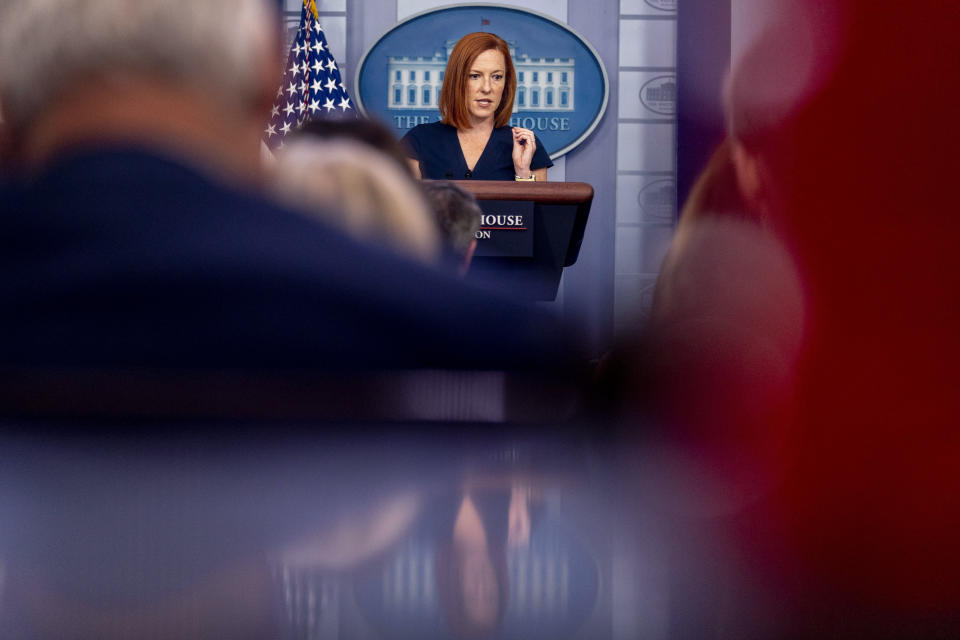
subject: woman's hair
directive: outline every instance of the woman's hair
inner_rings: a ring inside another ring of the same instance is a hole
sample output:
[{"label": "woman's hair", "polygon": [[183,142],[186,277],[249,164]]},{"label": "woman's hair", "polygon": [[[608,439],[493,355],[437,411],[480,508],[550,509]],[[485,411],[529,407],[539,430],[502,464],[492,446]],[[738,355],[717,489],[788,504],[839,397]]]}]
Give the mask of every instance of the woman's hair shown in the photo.
[{"label": "woman's hair", "polygon": [[495,34],[484,32],[475,32],[463,36],[455,45],[448,60],[438,106],[444,122],[459,129],[471,128],[466,95],[470,68],[481,53],[490,50],[496,50],[503,54],[505,65],[505,84],[500,103],[495,112],[495,127],[502,127],[508,125],[512,111],[516,88],[516,76],[508,45],[504,40]]},{"label": "woman's hair", "polygon": [[279,155],[273,170],[273,186],[279,197],[297,208],[314,214],[362,241],[375,243],[426,263],[433,264],[439,259],[441,244],[438,230],[426,202],[413,178],[403,172],[391,158],[360,143],[346,140],[322,141],[303,136],[286,145]]}]

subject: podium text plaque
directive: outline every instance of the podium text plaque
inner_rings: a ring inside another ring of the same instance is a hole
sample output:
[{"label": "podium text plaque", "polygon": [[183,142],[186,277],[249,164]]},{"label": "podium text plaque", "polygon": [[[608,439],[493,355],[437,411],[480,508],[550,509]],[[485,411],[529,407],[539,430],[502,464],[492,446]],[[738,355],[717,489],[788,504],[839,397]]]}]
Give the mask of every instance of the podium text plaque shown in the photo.
[{"label": "podium text plaque", "polygon": [[477,255],[474,259],[467,277],[526,300],[549,301],[556,297],[563,268],[573,265],[578,257],[594,193],[591,185],[579,182],[532,182],[463,180],[453,182],[473,194],[486,212],[506,211],[500,203],[532,203],[532,236],[533,248],[532,255]]}]

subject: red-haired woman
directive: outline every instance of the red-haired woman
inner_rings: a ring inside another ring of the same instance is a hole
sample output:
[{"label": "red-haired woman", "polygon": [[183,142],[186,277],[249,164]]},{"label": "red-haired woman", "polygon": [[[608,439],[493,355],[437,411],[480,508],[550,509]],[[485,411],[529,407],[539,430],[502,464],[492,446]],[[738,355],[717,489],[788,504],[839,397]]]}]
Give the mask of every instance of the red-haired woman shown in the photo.
[{"label": "red-haired woman", "polygon": [[411,166],[416,174],[425,179],[457,179],[547,181],[547,168],[553,164],[542,145],[531,130],[509,126],[516,89],[516,77],[508,45],[503,39],[491,33],[477,32],[463,36],[450,53],[438,106],[443,121],[415,126],[403,139],[409,154]]}]

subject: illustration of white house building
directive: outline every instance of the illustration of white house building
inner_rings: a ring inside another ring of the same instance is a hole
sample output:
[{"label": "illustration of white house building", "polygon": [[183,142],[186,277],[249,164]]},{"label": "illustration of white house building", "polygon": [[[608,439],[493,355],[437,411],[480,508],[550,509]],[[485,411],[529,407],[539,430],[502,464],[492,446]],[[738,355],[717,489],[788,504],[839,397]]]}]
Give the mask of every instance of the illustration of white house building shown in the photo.
[{"label": "illustration of white house building", "polygon": [[[541,57],[536,59],[526,54],[516,55],[515,43],[509,42],[509,47],[517,75],[517,90],[513,111],[574,111],[574,58]],[[393,109],[424,109],[437,107],[447,61],[456,41],[448,40],[445,44],[445,52],[439,51],[428,57],[390,56],[388,63],[388,108]]]}]

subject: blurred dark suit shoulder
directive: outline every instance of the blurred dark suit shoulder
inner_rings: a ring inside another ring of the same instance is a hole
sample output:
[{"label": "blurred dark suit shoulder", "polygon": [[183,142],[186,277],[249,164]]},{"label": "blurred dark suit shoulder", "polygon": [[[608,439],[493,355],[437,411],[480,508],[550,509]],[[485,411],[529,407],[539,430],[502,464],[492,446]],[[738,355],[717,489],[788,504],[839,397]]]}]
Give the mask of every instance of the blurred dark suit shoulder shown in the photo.
[{"label": "blurred dark suit shoulder", "polygon": [[481,369],[542,366],[562,358],[558,328],[543,317],[387,253],[370,249],[307,217],[287,211],[255,195],[228,186],[179,161],[134,149],[94,149],[62,157],[43,173],[18,187],[4,186],[4,212],[0,220],[2,252],[0,365],[308,368],[312,369],[441,367]]}]

